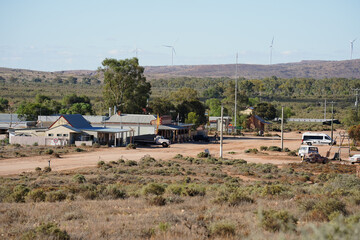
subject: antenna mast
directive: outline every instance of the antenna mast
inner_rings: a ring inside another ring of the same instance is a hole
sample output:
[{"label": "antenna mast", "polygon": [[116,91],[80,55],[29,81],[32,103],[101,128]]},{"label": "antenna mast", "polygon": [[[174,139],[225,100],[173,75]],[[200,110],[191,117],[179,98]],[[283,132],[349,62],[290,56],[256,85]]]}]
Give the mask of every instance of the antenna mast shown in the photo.
[{"label": "antenna mast", "polygon": [[237,87],[238,73],[238,53],[236,53],[236,67],[235,84],[235,99],[234,116],[234,128],[236,132],[237,118],[237,93],[238,85]]}]

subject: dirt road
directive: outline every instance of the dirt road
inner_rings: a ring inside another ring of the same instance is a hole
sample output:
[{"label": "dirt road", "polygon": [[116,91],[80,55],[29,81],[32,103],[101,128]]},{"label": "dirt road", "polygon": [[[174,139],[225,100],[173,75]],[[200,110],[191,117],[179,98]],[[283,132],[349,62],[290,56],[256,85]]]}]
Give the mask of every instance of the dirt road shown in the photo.
[{"label": "dirt road", "polygon": [[[142,147],[132,150],[127,150],[124,148],[100,148],[95,151],[64,155],[59,158],[55,158],[48,156],[25,157],[21,158],[4,159],[0,160],[0,176],[18,174],[23,172],[34,171],[37,166],[43,168],[49,165],[48,161],[51,160],[51,167],[53,171],[67,170],[85,167],[95,167],[98,161],[115,161],[121,158],[128,160],[138,160],[145,155],[149,155],[157,159],[167,160],[171,159],[177,154],[181,154],[184,156],[196,157],[198,153],[208,149],[212,156],[219,157],[219,144],[209,143],[182,143],[172,145],[168,148],[163,148],[159,146],[146,147]],[[241,137],[225,137],[223,147],[223,157],[231,159],[243,159],[249,162],[260,163],[266,163],[281,164],[300,161],[299,157],[293,157],[287,156],[287,153],[279,152],[260,152],[257,154],[247,154],[243,151],[250,148],[255,148],[260,149],[260,146],[280,146],[281,142],[279,137],[256,137],[249,135]],[[299,148],[301,141],[301,134],[297,133],[284,133],[284,146],[291,150],[295,150]],[[330,148],[327,146],[319,146],[320,154],[324,154]]]}]

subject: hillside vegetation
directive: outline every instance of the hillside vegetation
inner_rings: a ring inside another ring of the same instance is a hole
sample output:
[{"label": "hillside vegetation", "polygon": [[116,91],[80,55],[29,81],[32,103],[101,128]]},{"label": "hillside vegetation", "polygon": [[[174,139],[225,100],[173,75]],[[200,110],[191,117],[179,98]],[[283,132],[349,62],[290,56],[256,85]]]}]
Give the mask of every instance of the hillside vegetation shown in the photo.
[{"label": "hillside vegetation", "polygon": [[[291,63],[267,65],[245,64],[238,64],[238,70],[239,76],[248,79],[265,78],[275,76],[279,78],[313,78],[317,79],[330,78],[360,78],[360,59],[355,60],[337,61],[304,61],[296,63]],[[222,65],[193,65],[171,66],[145,66],[145,76],[149,79],[154,79],[174,77],[212,77],[217,78],[226,77],[235,78],[236,64],[224,64]],[[6,79],[15,78],[28,81],[39,79],[43,81],[53,81],[60,78],[64,80],[70,77],[76,77],[80,83],[84,79],[98,79],[102,81],[103,77],[99,75],[97,71],[87,70],[77,70],[49,72],[20,69],[0,68],[0,76]]]}]

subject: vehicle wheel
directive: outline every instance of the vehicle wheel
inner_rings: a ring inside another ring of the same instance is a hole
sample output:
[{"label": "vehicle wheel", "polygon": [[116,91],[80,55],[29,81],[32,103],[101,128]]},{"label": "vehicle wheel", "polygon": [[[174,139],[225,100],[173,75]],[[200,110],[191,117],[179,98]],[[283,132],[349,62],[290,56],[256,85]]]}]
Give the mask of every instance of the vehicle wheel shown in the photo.
[{"label": "vehicle wheel", "polygon": [[310,142],[308,142],[307,145],[311,146],[313,144]]},{"label": "vehicle wheel", "polygon": [[162,146],[166,148],[167,146],[168,148],[168,144],[164,142],[163,144],[162,142]]}]

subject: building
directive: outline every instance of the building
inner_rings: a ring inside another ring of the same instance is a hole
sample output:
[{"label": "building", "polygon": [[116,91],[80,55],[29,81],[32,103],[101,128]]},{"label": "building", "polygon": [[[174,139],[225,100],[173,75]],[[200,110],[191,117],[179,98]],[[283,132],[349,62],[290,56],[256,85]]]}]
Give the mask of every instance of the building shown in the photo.
[{"label": "building", "polygon": [[112,116],[104,122],[107,128],[116,128],[125,129],[131,131],[135,137],[136,136],[150,134],[157,134],[169,139],[173,142],[182,142],[190,140],[195,133],[191,131],[192,124],[176,125],[172,124],[171,116],[166,115],[158,118],[156,115],[134,114],[123,114],[119,113]]},{"label": "building", "polygon": [[129,130],[116,128],[94,127],[80,114],[65,114],[57,117],[57,119],[47,128],[38,128],[16,129],[11,130],[9,136],[10,143],[15,143],[31,145],[36,142],[39,145],[73,145],[71,144],[80,145],[82,144],[91,145],[96,142],[102,145],[122,146],[126,144],[123,139],[126,139],[129,133]]},{"label": "building", "polygon": [[256,130],[264,132],[265,130],[265,126],[271,124],[271,123],[266,121],[260,117],[256,115],[252,114],[250,116],[247,121],[247,128]]}]

